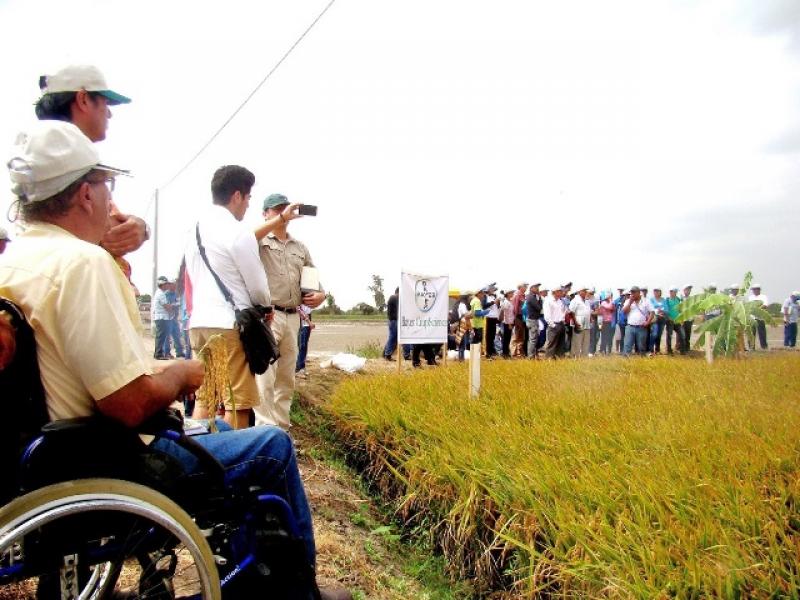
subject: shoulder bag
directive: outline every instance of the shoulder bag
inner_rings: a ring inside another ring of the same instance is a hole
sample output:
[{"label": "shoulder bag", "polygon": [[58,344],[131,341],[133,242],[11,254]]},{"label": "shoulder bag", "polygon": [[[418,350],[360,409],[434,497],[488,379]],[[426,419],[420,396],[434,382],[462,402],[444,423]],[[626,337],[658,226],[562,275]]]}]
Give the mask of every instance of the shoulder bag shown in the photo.
[{"label": "shoulder bag", "polygon": [[224,297],[234,310],[236,325],[251,372],[255,374],[263,374],[280,356],[277,344],[271,329],[264,319],[265,315],[269,312],[267,307],[259,305],[242,309],[237,309],[230,292],[212,268],[207,258],[204,247],[201,241],[198,222],[196,226],[196,238],[200,254]]}]

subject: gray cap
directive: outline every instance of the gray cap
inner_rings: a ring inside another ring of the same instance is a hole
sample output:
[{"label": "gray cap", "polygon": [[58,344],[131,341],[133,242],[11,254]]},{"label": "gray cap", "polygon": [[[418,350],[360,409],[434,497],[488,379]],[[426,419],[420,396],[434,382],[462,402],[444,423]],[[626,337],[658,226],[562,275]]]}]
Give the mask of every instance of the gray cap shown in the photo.
[{"label": "gray cap", "polygon": [[289,204],[288,198],[282,194],[276,193],[270,195],[264,200],[263,205],[263,210],[265,211],[271,208],[275,208],[275,207]]}]

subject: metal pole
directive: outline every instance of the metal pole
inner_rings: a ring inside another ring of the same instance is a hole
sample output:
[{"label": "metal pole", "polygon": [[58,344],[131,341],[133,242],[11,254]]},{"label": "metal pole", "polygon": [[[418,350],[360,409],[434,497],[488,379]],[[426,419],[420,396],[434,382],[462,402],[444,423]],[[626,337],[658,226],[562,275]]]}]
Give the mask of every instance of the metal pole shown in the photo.
[{"label": "metal pole", "polygon": [[154,192],[154,218],[152,234],[153,244],[153,262],[152,285],[153,294],[157,288],[158,268],[158,245],[159,227],[158,223],[159,207],[159,191],[157,187]]}]

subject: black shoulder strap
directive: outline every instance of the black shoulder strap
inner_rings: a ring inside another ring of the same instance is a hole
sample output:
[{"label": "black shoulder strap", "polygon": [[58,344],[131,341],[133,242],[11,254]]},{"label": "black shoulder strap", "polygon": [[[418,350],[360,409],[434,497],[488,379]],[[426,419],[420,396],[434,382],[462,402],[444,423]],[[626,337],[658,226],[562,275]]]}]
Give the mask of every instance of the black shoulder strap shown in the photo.
[{"label": "black shoulder strap", "polygon": [[227,287],[223,283],[211,266],[207,258],[204,247],[201,241],[199,230],[199,221],[196,225],[196,238],[200,254],[210,272],[214,278],[219,288],[228,303],[229,302],[236,312],[236,307],[231,294]]}]

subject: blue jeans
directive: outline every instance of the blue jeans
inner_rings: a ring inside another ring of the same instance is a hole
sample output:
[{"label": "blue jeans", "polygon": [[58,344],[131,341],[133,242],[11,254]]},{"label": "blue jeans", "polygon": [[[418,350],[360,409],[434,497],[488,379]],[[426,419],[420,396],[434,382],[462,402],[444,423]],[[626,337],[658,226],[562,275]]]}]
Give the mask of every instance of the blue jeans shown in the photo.
[{"label": "blue jeans", "polygon": [[[286,432],[276,426],[261,426],[238,430],[233,430],[224,422],[217,420],[219,433],[194,436],[195,440],[221,462],[225,468],[225,485],[258,486],[266,493],[273,493],[285,499],[291,508],[304,543],[309,564],[314,565],[316,553],[310,510],[298,469],[292,440]],[[198,473],[200,469],[197,458],[170,440],[159,438],[153,442],[152,447],[176,458],[183,464],[188,473]]]},{"label": "blue jeans", "polygon": [[184,357],[183,341],[179,324],[175,319],[167,321],[167,335],[162,348],[162,353],[165,357],[170,354],[170,349],[169,340],[171,339],[175,349],[175,357]]},{"label": "blue jeans", "polygon": [[657,351],[660,352],[661,339],[663,331],[664,323],[657,319],[651,324],[648,351],[652,353]]},{"label": "blue jeans", "polygon": [[794,323],[788,323],[784,325],[784,347],[795,347],[797,338],[797,331],[798,327],[796,322]]},{"label": "blue jeans", "polygon": [[388,339],[383,351],[383,356],[390,359],[397,346],[397,339],[398,329],[397,320],[388,320]]},{"label": "blue jeans", "polygon": [[471,340],[471,332],[467,331],[463,336],[461,342],[458,347],[458,360],[463,361],[465,357],[465,350],[470,346]]},{"label": "blue jeans", "polygon": [[647,328],[643,326],[633,326],[629,324],[625,327],[625,335],[624,340],[623,353],[625,356],[629,356],[635,345],[638,352],[643,355],[646,351],[647,337]]},{"label": "blue jeans", "polygon": [[296,364],[296,372],[305,369],[308,346],[311,330],[311,326],[301,326],[299,330],[298,339],[298,352]]},{"label": "blue jeans", "polygon": [[165,344],[167,347],[167,353],[169,349],[168,334],[169,336],[169,325],[170,321],[165,319],[158,319],[154,321],[155,323],[155,345],[154,358],[160,358],[165,356],[164,350]]}]

